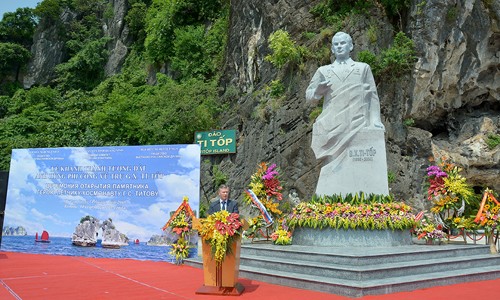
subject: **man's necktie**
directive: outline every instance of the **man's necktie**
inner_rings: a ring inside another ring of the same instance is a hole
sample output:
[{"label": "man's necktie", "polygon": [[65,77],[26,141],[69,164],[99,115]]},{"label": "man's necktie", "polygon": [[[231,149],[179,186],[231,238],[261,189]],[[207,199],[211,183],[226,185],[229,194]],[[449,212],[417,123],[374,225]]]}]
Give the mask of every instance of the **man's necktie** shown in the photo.
[{"label": "man's necktie", "polygon": [[222,204],[222,210],[226,210],[226,201],[223,201]]}]

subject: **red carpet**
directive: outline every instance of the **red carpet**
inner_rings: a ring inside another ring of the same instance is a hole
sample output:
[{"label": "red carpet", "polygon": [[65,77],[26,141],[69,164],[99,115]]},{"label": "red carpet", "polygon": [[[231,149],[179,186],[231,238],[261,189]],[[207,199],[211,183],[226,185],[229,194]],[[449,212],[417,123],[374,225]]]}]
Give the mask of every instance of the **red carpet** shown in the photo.
[{"label": "red carpet", "polygon": [[[240,299],[244,300],[265,299],[274,299],[292,300],[296,299],[343,300],[352,298],[317,292],[286,287],[245,279],[238,281],[246,288],[241,296],[214,296],[198,295],[194,292],[204,283],[202,270],[187,266],[178,266],[163,262],[76,257],[5,252],[0,252],[0,300],[34,300],[38,299],[63,300],[114,299],[112,300],[133,299]],[[353,299],[414,300],[444,300],[497,299],[500,279],[495,280],[467,283],[385,295],[369,296]]]}]

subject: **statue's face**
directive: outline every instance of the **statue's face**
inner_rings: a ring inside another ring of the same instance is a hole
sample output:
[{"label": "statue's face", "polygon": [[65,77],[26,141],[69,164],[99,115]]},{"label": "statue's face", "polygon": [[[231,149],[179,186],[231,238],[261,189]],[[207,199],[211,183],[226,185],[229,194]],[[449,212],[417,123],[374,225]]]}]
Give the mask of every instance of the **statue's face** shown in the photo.
[{"label": "statue's face", "polygon": [[334,36],[332,44],[332,51],[334,52],[336,59],[343,60],[344,60],[350,57],[350,52],[352,51],[353,47],[352,42],[349,40],[347,35],[343,34],[344,35]]}]

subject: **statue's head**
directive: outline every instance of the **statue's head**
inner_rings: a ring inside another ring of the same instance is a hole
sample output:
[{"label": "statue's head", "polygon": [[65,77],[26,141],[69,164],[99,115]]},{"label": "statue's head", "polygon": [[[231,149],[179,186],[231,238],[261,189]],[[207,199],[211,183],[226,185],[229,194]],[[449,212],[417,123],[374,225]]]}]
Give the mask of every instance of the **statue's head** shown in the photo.
[{"label": "statue's head", "polygon": [[349,58],[350,57],[350,53],[353,49],[353,45],[351,36],[348,34],[344,32],[338,32],[333,36],[332,41],[332,52],[334,53],[337,60],[345,60]]}]

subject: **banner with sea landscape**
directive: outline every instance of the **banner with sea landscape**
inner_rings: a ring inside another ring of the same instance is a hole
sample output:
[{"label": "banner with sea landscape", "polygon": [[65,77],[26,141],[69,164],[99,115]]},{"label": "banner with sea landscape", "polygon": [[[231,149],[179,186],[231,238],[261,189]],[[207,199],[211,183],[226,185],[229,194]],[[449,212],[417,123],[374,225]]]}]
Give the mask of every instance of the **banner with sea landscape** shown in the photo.
[{"label": "banner with sea landscape", "polygon": [[194,145],[165,145],[98,147],[80,147],[13,149],[9,177],[1,249],[5,251],[97,257],[126,258],[145,260],[171,260],[162,228],[169,219],[171,212],[177,209],[186,196],[189,200],[189,204],[195,211],[199,208],[200,146]]}]

